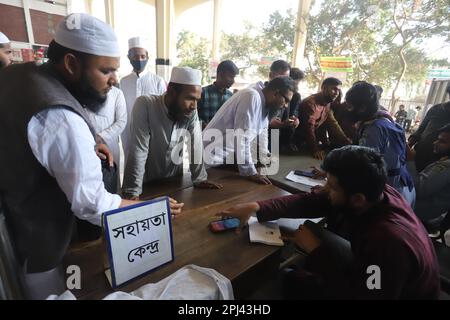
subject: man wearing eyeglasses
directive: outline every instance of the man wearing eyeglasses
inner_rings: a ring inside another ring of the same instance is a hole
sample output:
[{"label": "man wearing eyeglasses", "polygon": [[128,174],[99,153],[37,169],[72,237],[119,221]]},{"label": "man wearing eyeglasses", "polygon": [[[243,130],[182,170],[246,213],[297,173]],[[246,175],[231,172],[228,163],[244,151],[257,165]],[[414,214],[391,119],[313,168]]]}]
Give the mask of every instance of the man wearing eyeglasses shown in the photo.
[{"label": "man wearing eyeglasses", "polygon": [[231,164],[229,160],[234,158],[234,165],[238,166],[240,175],[260,184],[271,184],[269,179],[265,176],[258,173],[252,158],[251,145],[256,139],[263,143],[261,136],[268,126],[269,122],[282,108],[286,108],[289,105],[296,87],[292,78],[286,77],[278,77],[270,81],[265,87],[251,86],[236,93],[220,108],[203,132],[203,141],[205,149],[204,155],[206,164],[210,166],[218,166],[226,164]]}]

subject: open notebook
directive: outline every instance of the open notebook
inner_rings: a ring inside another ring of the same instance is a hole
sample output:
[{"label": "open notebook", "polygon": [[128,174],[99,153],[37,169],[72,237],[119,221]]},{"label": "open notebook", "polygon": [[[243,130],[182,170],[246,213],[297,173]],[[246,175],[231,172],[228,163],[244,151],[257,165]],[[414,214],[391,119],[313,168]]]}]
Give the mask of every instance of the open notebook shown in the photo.
[{"label": "open notebook", "polygon": [[284,242],[280,238],[281,235],[279,225],[275,222],[269,222],[259,223],[256,217],[251,217],[248,222],[249,227],[249,231],[250,241],[253,242],[261,243],[269,245],[279,246],[283,246]]}]

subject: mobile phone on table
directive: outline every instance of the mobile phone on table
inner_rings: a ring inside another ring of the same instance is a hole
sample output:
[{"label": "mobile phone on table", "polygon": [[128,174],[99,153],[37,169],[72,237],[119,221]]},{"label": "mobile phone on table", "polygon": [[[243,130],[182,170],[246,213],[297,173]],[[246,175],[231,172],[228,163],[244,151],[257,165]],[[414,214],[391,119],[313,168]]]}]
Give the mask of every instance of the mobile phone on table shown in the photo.
[{"label": "mobile phone on table", "polygon": [[313,170],[308,171],[306,170],[295,170],[294,173],[296,175],[308,177],[313,178],[315,174],[314,175]]},{"label": "mobile phone on table", "polygon": [[227,219],[223,219],[215,221],[210,222],[210,228],[213,233],[222,232],[228,230],[236,229],[240,224],[240,220],[236,218],[225,218]]}]

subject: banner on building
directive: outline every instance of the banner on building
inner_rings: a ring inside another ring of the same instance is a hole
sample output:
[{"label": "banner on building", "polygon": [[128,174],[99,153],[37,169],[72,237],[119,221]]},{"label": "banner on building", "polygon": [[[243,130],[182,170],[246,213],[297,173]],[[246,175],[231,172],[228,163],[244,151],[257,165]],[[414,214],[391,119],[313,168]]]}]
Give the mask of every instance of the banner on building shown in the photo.
[{"label": "banner on building", "polygon": [[427,75],[427,79],[450,79],[450,69],[429,69]]},{"label": "banner on building", "polygon": [[320,57],[320,64],[322,72],[353,72],[352,58],[350,57],[337,57],[324,56]]},{"label": "banner on building", "polygon": [[277,59],[274,57],[262,56],[260,60],[260,64],[263,66],[269,66]]}]

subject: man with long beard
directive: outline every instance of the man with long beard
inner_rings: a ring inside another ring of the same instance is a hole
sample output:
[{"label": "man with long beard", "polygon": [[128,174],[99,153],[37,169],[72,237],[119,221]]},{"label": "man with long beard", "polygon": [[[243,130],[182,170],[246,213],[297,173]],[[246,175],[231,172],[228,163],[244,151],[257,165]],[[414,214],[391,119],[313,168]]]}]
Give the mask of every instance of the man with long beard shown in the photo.
[{"label": "man with long beard", "polygon": [[12,63],[12,53],[10,40],[8,39],[4,33],[0,32],[0,70],[6,67]]},{"label": "man with long beard", "polygon": [[[103,212],[134,204],[106,191],[103,183],[100,157],[108,160],[110,167],[114,164],[111,154],[105,145],[95,145],[95,133],[86,117],[86,110],[98,111],[112,86],[117,83],[116,72],[119,67],[120,52],[116,36],[110,26],[88,14],[70,14],[59,24],[48,51],[49,62],[41,66],[31,63],[10,66],[0,73],[0,193],[5,215],[22,269],[25,294],[27,299],[42,299],[51,294],[60,294],[65,291],[62,261],[71,240],[75,216],[100,226]],[[172,200],[172,214],[180,213],[182,205]]]},{"label": "man with long beard", "polygon": [[183,175],[183,147],[186,140],[190,141],[192,147],[188,150],[191,156],[190,163],[191,177],[195,188],[219,189],[223,186],[207,180],[207,174],[202,159],[203,149],[200,124],[197,113],[197,102],[201,96],[201,71],[187,67],[173,67],[170,81],[166,94],[160,95],[141,96],[137,99],[132,113],[129,152],[124,175],[123,194],[130,199],[137,199],[142,191],[143,183],[166,178]]}]

